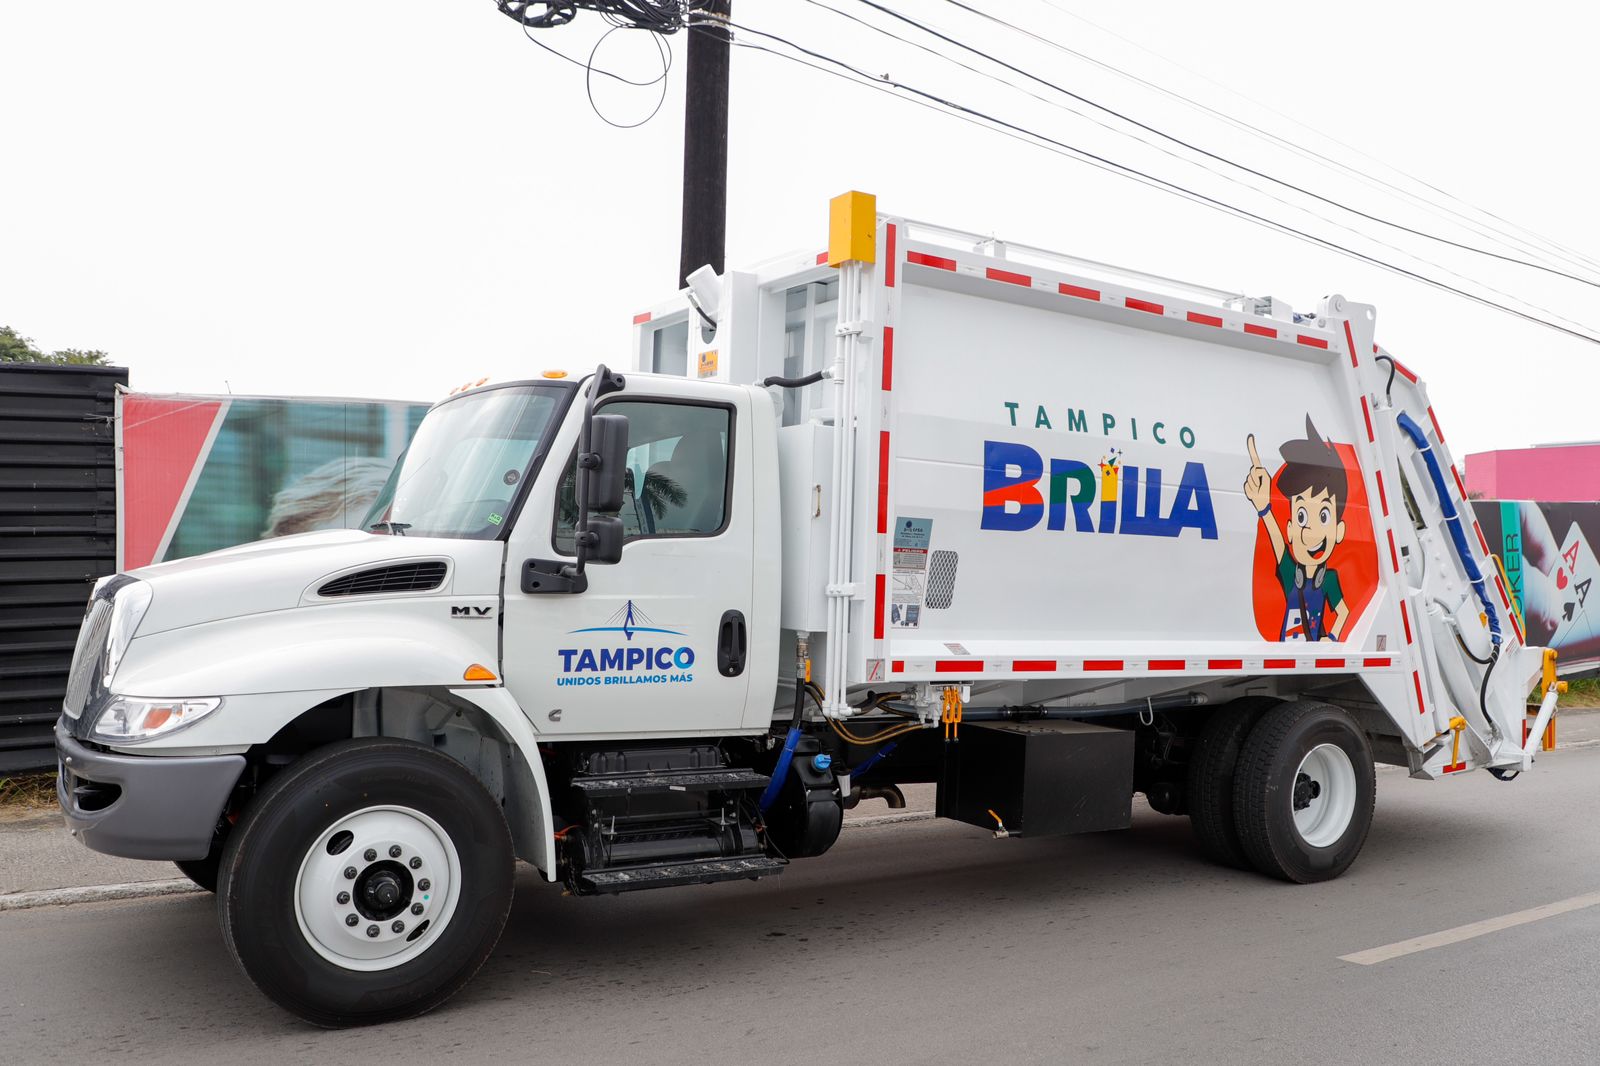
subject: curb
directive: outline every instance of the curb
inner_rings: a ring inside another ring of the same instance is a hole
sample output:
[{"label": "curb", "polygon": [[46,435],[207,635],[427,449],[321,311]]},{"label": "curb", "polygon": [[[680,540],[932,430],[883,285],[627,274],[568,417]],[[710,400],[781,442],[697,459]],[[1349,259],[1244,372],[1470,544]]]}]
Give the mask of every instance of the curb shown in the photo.
[{"label": "curb", "polygon": [[89,886],[6,894],[0,894],[0,912],[41,907],[105,901],[139,899],[173,895],[200,894],[204,891],[186,878],[168,880]]}]

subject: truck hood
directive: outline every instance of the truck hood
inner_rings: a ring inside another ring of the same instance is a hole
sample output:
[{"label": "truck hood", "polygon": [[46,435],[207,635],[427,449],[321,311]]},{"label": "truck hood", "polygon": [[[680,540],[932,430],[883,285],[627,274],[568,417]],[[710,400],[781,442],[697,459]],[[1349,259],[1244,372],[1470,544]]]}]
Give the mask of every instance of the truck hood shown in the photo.
[{"label": "truck hood", "polygon": [[406,561],[443,560],[449,568],[440,587],[424,592],[381,593],[360,598],[496,594],[502,546],[501,542],[381,535],[355,530],[332,530],[305,533],[242,545],[191,558],[136,569],[129,575],[149,583],[154,598],[137,632],[140,637],[208,622],[320,604],[348,602],[352,597],[321,597],[317,590],[329,579]]}]

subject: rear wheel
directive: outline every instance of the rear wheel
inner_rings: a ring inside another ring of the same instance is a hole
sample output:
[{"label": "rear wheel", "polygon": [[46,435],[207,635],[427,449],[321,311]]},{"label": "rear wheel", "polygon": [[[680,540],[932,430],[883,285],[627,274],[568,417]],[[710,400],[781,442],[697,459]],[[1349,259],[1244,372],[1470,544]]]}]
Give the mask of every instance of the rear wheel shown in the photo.
[{"label": "rear wheel", "polygon": [[218,905],[224,937],[248,977],[275,1002],[310,1022],[328,1027],[366,1024],[417,1015],[439,1004],[464,986],[492,951],[506,920],[512,893],[512,843],[500,807],[466,769],[442,754],[410,742],[376,737],[339,742],[307,756],[272,779],[231,834],[222,858]]},{"label": "rear wheel", "polygon": [[1344,710],[1328,704],[1308,701],[1284,705],[1265,716],[1247,739],[1236,774],[1234,802],[1241,843],[1252,864],[1263,873],[1301,884],[1339,877],[1354,861],[1369,834],[1375,802],[1375,772],[1368,738]]},{"label": "rear wheel", "polygon": [[1190,761],[1186,783],[1186,796],[1192,828],[1201,851],[1214,862],[1241,869],[1251,869],[1251,863],[1239,840],[1234,813],[1234,780],[1239,755],[1250,732],[1267,711],[1280,705],[1280,701],[1270,697],[1243,697],[1219,708],[1202,729]]}]

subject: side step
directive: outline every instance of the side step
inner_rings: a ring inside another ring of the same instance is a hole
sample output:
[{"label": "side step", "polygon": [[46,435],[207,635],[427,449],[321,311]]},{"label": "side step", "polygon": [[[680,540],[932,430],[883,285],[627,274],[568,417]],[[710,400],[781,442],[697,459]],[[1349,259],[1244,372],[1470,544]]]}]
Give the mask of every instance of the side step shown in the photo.
[{"label": "side step", "polygon": [[742,768],[730,767],[676,771],[631,773],[574,777],[571,784],[589,799],[624,795],[674,792],[697,793],[717,791],[732,792],[764,789],[770,780],[769,776]]},{"label": "side step", "polygon": [[745,879],[756,879],[781,872],[785,864],[775,859],[763,856],[735,857],[585,872],[579,875],[579,885],[585,892],[614,894],[629,891]]}]

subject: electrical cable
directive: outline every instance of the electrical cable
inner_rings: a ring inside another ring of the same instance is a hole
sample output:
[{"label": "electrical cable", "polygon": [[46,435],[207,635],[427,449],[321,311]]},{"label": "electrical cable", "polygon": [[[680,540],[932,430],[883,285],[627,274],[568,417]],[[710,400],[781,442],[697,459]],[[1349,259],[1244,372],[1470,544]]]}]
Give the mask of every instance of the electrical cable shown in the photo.
[{"label": "electrical cable", "polygon": [[[845,80],[886,91],[888,86],[921,99],[930,109],[957,117],[1016,139],[1182,197],[1252,223],[1347,256],[1513,316],[1593,344],[1600,344],[1600,337],[1557,324],[1398,265],[1145,172],[941,96],[888,77],[873,76],[845,62],[807,48],[781,36],[719,18],[715,24],[773,40],[821,62],[842,68],[847,74],[839,74],[776,49],[738,40],[732,42],[735,46],[755,49],[841,77]],[[689,27],[692,33],[703,25],[691,17]],[[888,94],[899,99],[908,99],[893,92]]]},{"label": "electrical cable", "polygon": [[1114,134],[1127,138],[1189,166],[1253,192],[1288,208],[1308,215],[1324,223],[1367,240],[1381,247],[1400,254],[1448,275],[1520,304],[1584,331],[1600,333],[1596,328],[1569,318],[1553,310],[1459,272],[1450,267],[1363,232],[1349,225],[1286,199],[1258,186],[1154,143],[1138,134],[1111,124],[1054,99],[1048,98],[993,73],[981,70],[933,48],[913,41],[817,0],[802,0],[813,6],[836,15],[898,42],[920,50],[972,73],[1013,89],[1045,104],[1070,113]]}]

